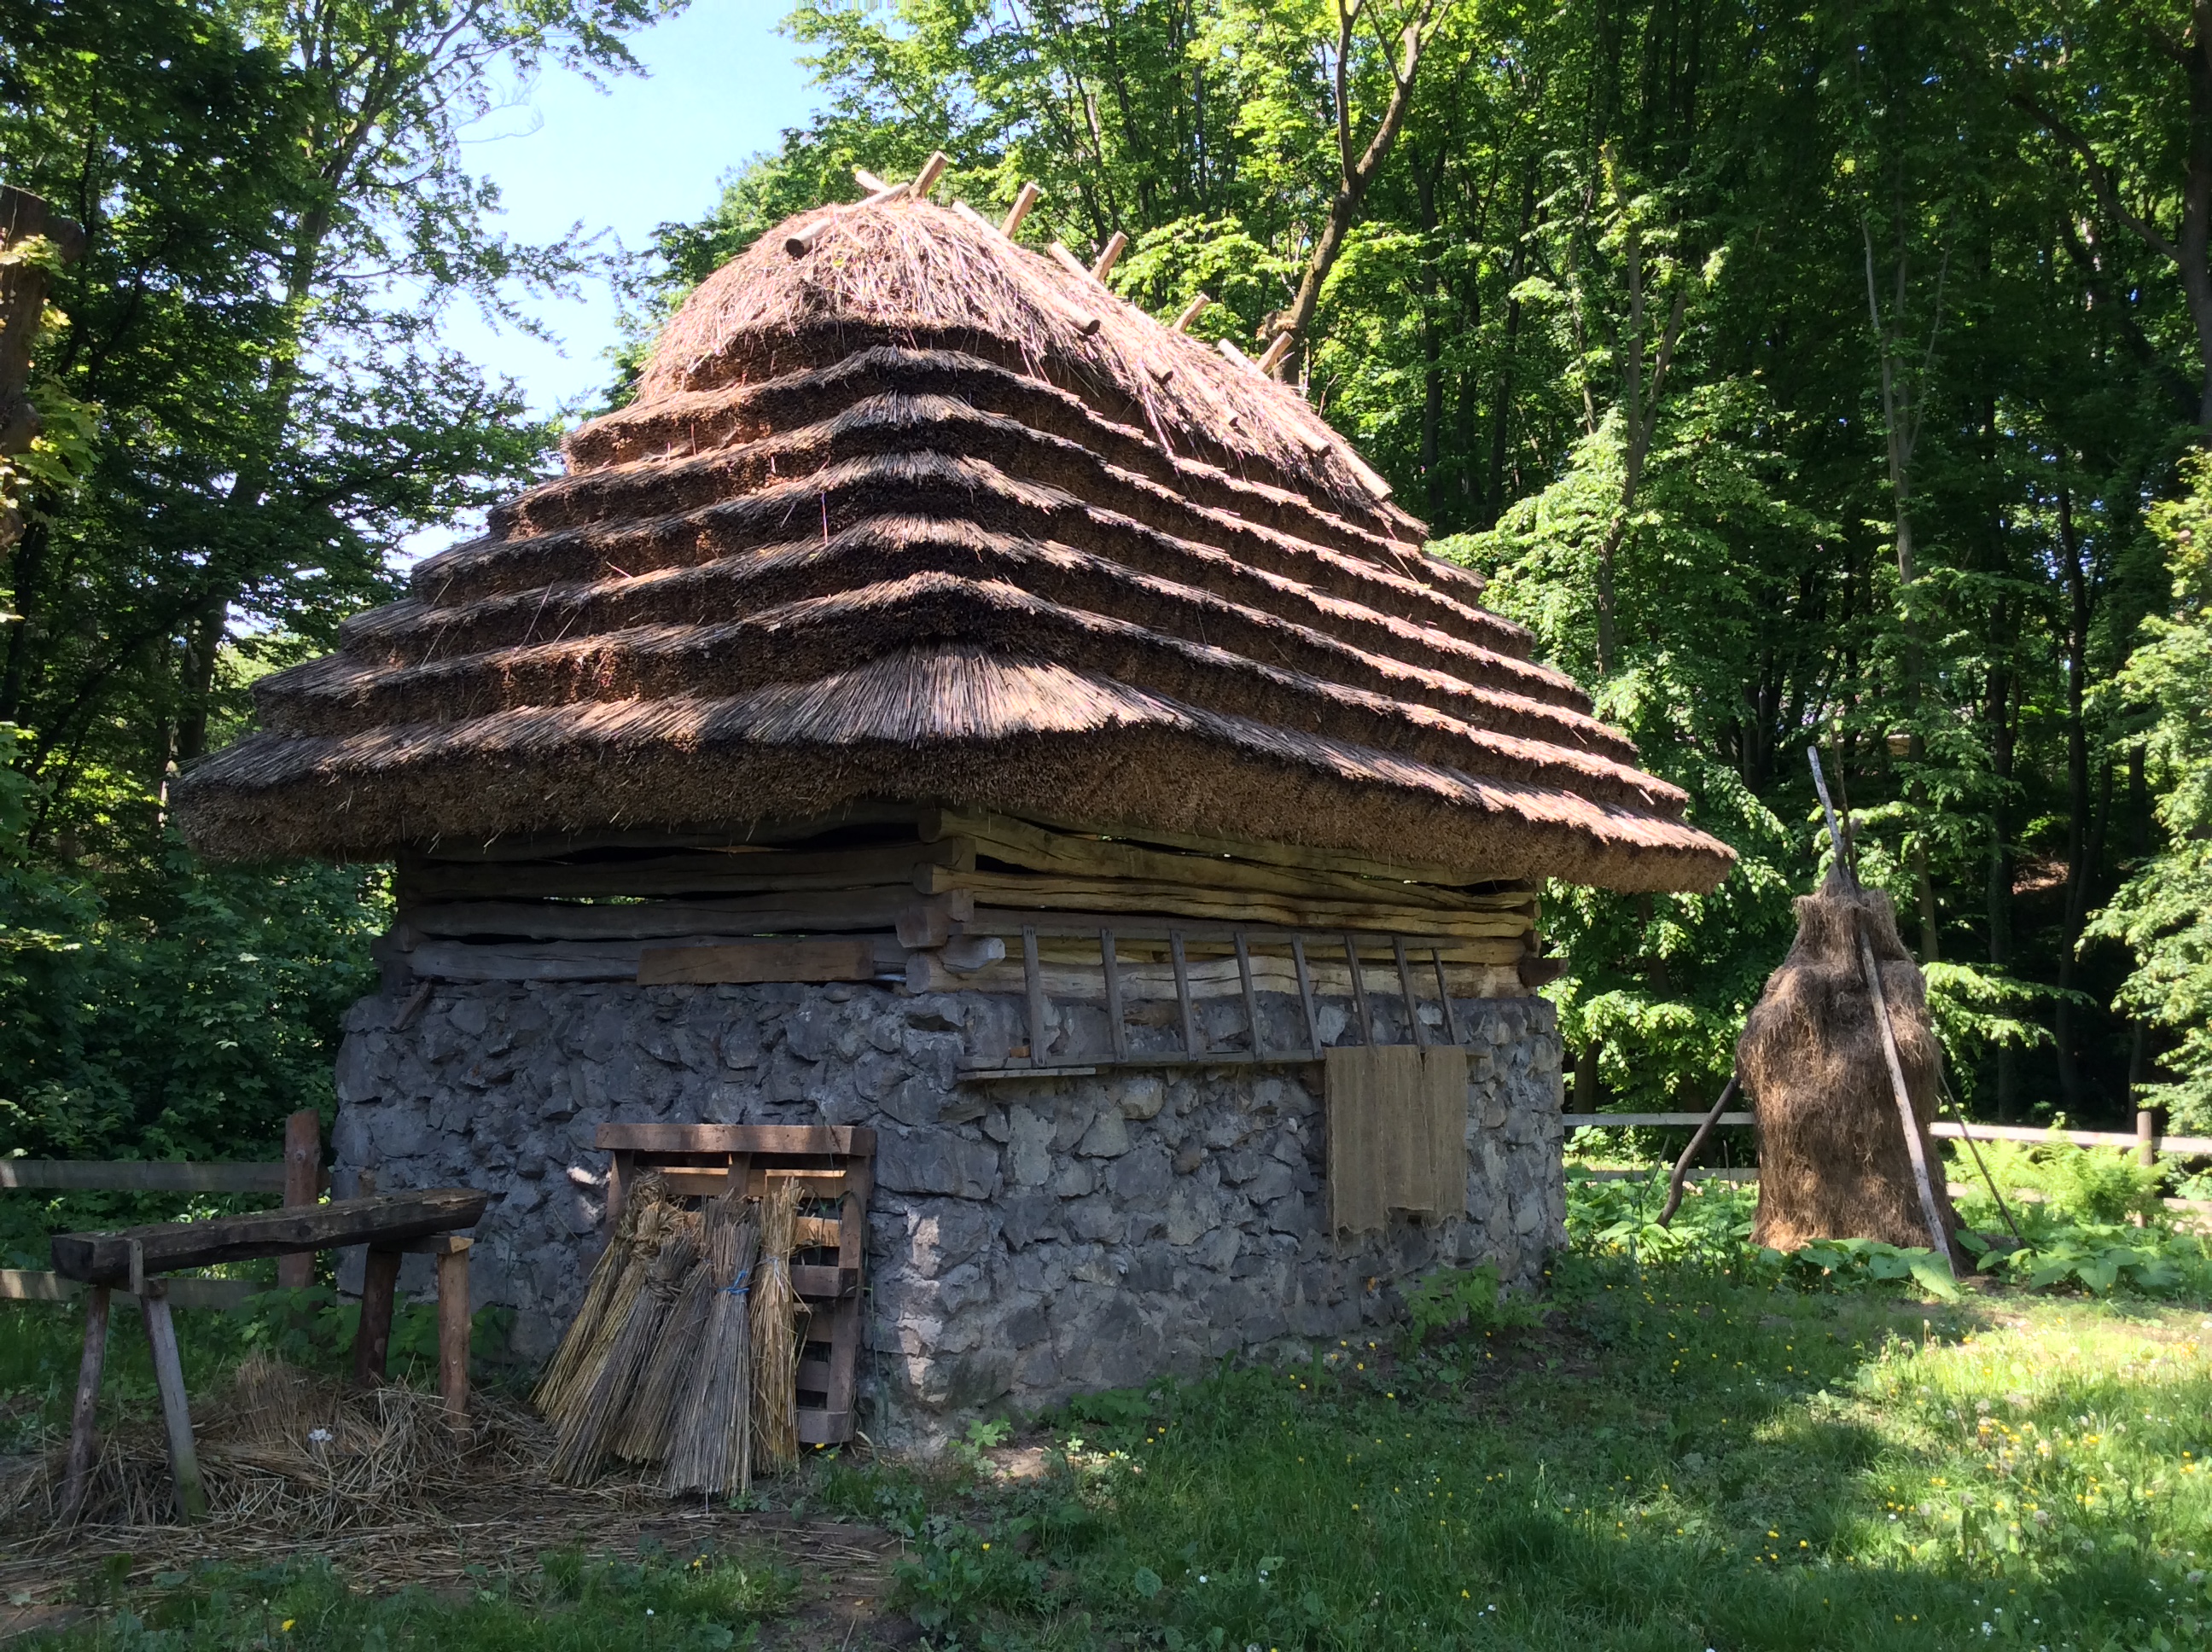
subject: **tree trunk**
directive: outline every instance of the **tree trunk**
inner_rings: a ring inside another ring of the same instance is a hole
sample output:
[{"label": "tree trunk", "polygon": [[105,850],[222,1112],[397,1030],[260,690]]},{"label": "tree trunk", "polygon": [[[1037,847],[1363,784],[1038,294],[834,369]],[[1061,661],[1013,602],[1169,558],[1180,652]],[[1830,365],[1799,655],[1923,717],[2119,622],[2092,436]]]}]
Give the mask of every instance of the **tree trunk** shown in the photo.
[{"label": "tree trunk", "polygon": [[1354,159],[1349,100],[1351,57],[1354,27],[1363,5],[1372,0],[1336,0],[1338,47],[1335,65],[1335,93],[1340,178],[1322,228],[1313,246],[1291,305],[1272,318],[1266,330],[1270,337],[1288,334],[1295,343],[1279,365],[1278,373],[1287,378],[1294,369],[1291,359],[1301,353],[1317,306],[1319,292],[1340,254],[1367,191],[1391,149],[1410,109],[1416,76],[1438,8],[1450,0],[1418,0],[1398,33],[1396,61],[1389,63],[1393,89],[1382,118],[1363,151]]}]

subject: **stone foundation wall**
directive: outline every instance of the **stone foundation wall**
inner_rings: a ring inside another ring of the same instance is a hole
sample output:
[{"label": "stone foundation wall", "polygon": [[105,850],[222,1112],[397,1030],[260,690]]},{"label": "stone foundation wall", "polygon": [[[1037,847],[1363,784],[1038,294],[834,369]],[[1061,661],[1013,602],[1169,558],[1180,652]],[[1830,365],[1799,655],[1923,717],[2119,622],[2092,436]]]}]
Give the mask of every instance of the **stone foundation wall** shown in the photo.
[{"label": "stone foundation wall", "polygon": [[[347,1192],[371,1169],[381,1189],[467,1183],[495,1193],[472,1256],[474,1303],[515,1308],[516,1352],[541,1358],[558,1342],[599,1247],[605,1157],[592,1141],[606,1121],[872,1125],[881,1137],[871,1227],[872,1342],[860,1383],[878,1441],[927,1438],[976,1407],[1034,1409],[1073,1393],[1197,1371],[1223,1353],[1340,1339],[1395,1314],[1398,1286],[1442,1262],[1496,1260],[1507,1280],[1528,1285],[1564,1233],[1560,1048],[1551,1005],[1531,998],[1455,1001],[1461,1036],[1471,1042],[1466,1213],[1459,1219],[1338,1242],[1324,1232],[1322,1069],[1316,1064],[1105,1071],[1091,1077],[959,1082],[963,1058],[1001,1058],[1023,1026],[1020,1000],[973,993],[917,996],[871,986],[654,987],[559,983],[441,985],[404,1029],[398,998],[365,999],[351,1011],[337,1070],[335,1185]],[[1322,1026],[1340,1028],[1347,1005],[1328,1004]],[[1294,999],[1262,1007],[1288,1025]]]}]

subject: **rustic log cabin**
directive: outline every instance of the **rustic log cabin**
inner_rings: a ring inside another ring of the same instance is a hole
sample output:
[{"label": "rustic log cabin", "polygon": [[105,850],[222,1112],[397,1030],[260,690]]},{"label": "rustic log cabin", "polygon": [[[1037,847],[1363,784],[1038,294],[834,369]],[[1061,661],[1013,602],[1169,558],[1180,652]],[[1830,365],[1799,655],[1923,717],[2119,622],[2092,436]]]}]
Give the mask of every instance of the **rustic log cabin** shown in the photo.
[{"label": "rustic log cabin", "polygon": [[1423,550],[1424,528],[1298,394],[1241,355],[1133,308],[1068,252],[927,198],[929,177],[782,226],[703,282],[663,332],[631,403],[571,435],[565,473],[493,512],[484,535],[423,562],[405,598],[348,623],[340,652],[258,683],[259,730],[197,767],[177,788],[185,830],[210,856],[392,861],[397,902],[381,991],[351,1012],[338,1066],[337,1183],[494,1188],[475,1248],[477,1300],[512,1305],[523,1353],[553,1345],[644,1147],[685,1175],[737,1163],[702,1126],[801,1126],[865,1156],[865,1267],[823,1270],[858,1330],[839,1393],[802,1397],[811,1438],[927,1436],[952,1415],[1194,1370],[1226,1351],[1332,1344],[1389,1316],[1400,1284],[1441,1263],[1488,1261],[1527,1283],[1562,1231],[1560,1054],[1536,901],[1546,878],[1633,892],[1711,889],[1731,859],[1518,627],[1480,607],[1481,580]]}]

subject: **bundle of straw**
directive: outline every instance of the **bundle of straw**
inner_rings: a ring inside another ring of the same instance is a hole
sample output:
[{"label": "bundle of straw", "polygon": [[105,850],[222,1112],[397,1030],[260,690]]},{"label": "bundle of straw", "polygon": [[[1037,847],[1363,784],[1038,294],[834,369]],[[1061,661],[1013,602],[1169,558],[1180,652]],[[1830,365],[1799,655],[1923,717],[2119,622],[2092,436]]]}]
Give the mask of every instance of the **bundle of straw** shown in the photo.
[{"label": "bundle of straw", "polygon": [[672,1494],[696,1493],[722,1497],[747,1489],[750,1483],[749,1294],[759,1227],[750,1202],[732,1193],[710,1206],[707,1218],[706,1255],[712,1290],[700,1354],[690,1370],[669,1444],[663,1488]]},{"label": "bundle of straw", "polygon": [[[662,1224],[658,1248],[645,1264],[636,1290],[617,1289],[618,1321],[602,1357],[567,1418],[556,1421],[562,1433],[549,1470],[553,1479],[577,1485],[589,1479],[622,1425],[631,1395],[651,1358],[662,1325],[696,1257],[696,1219],[679,1211],[670,1211]],[[623,1278],[625,1288],[639,1270],[635,1258]],[[644,1257],[645,1223],[641,1221],[638,1257]]]},{"label": "bundle of straw", "polygon": [[612,1333],[609,1320],[617,1301],[626,1304],[632,1292],[623,1290],[623,1277],[636,1248],[640,1227],[649,1220],[656,1230],[665,1206],[665,1184],[659,1175],[649,1172],[637,1180],[613,1236],[595,1265],[578,1312],[532,1396],[540,1414],[555,1420],[570,1410],[604,1350],[605,1338]]},{"label": "bundle of straw", "polygon": [[644,1370],[627,1403],[621,1425],[611,1436],[613,1454],[636,1464],[659,1462],[666,1455],[685,1377],[694,1367],[702,1351],[714,1289],[710,1257],[696,1253],[661,1327]]},{"label": "bundle of straw", "polygon": [[796,1177],[771,1178],[762,1210],[761,1255],[751,1298],[752,1420],[756,1458],[761,1464],[781,1473],[796,1467],[799,1452],[796,1420],[796,1374],[800,1347],[799,1324],[805,1309],[794,1293],[788,1263],[796,1245],[800,1188]]}]

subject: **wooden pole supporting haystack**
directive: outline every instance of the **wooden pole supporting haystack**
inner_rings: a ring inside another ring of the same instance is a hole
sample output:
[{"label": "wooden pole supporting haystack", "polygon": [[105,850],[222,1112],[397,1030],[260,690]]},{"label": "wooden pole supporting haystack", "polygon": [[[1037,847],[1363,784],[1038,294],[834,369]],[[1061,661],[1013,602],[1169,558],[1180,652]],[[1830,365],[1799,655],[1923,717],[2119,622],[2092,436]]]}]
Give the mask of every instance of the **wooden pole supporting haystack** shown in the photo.
[{"label": "wooden pole supporting haystack", "polygon": [[1702,1121],[1674,1168],[1670,1179],[1668,1196],[1657,1219],[1661,1227],[1668,1227],[1682,1198],[1686,1175],[1702,1146],[1737,1090],[1739,1080],[1732,1072],[1716,1102]]},{"label": "wooden pole supporting haystack", "polygon": [[[1930,1244],[1954,1278],[1955,1270],[1934,1192],[1927,1154],[1899,1054],[1896,1036],[1873,950],[1863,930],[1854,926],[1861,968],[1872,1003],[1891,1086],[1895,1099]],[[1808,747],[1808,756],[1839,872],[1847,891],[1857,892],[1857,879],[1852,872],[1816,747]]]}]

